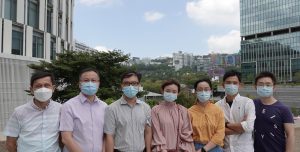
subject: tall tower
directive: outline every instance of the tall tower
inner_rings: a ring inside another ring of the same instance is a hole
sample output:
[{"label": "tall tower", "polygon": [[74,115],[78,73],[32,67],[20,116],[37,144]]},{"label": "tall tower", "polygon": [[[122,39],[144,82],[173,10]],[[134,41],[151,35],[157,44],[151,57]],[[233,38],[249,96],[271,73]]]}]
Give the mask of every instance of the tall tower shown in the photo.
[{"label": "tall tower", "polygon": [[293,81],[296,73],[300,71],[300,0],[240,0],[241,46],[241,67],[244,80],[248,82],[253,82],[256,74],[262,71],[269,71],[274,73],[280,82],[288,82]]}]

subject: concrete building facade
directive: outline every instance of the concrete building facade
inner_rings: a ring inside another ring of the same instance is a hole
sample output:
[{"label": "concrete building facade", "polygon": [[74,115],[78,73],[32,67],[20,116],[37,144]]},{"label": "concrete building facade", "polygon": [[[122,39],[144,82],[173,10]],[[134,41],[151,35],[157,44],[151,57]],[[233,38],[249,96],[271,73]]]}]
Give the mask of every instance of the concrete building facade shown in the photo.
[{"label": "concrete building facade", "polygon": [[26,66],[29,64],[36,63],[40,60],[50,61],[56,57],[56,53],[59,53],[65,50],[71,50],[73,42],[73,16],[74,0],[0,0],[0,135],[4,128],[5,124],[15,107],[25,103],[32,98],[23,90],[29,89],[29,80],[33,71]]}]

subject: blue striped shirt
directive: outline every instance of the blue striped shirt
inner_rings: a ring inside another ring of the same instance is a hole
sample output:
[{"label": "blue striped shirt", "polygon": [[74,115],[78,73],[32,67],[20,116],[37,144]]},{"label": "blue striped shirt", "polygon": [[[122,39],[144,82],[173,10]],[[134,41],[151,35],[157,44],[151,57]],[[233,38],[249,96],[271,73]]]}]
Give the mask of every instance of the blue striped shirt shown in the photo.
[{"label": "blue striped shirt", "polygon": [[4,135],[12,137],[17,137],[17,150],[21,152],[60,152],[59,144],[58,140],[59,136],[59,122],[60,110],[61,104],[57,103],[58,102],[50,101],[50,102],[46,109],[41,109],[35,105],[33,101],[32,101],[20,106],[15,109],[12,115],[7,123],[6,127],[4,131]]}]

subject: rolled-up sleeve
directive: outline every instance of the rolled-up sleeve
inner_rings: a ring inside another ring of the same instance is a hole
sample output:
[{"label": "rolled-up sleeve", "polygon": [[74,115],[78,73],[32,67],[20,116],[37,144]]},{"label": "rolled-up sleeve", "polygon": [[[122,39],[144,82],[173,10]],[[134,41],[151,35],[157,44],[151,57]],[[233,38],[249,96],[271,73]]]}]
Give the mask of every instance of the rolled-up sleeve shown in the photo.
[{"label": "rolled-up sleeve", "polygon": [[217,123],[217,127],[215,131],[215,134],[212,136],[211,141],[212,142],[216,144],[216,145],[223,146],[223,142],[225,135],[225,123],[224,114],[222,110],[220,109],[219,113],[217,114],[218,118],[216,119],[219,120],[215,123]]},{"label": "rolled-up sleeve", "polygon": [[74,127],[73,113],[72,112],[70,105],[66,104],[63,104],[61,108],[60,119],[60,125],[59,130],[62,131],[73,131]]},{"label": "rolled-up sleeve", "polygon": [[242,127],[243,128],[245,132],[252,132],[254,128],[254,122],[256,118],[255,111],[255,107],[254,103],[250,98],[250,101],[247,101],[246,108],[247,106],[246,111],[246,117],[247,115],[246,121],[242,121],[241,123]]},{"label": "rolled-up sleeve", "polygon": [[18,117],[18,115],[16,111],[14,111],[12,115],[8,121],[5,129],[3,133],[4,133],[5,136],[14,137],[18,137],[20,132],[21,127],[20,124]]},{"label": "rolled-up sleeve", "polygon": [[108,134],[113,135],[115,134],[116,122],[116,121],[113,110],[112,111],[111,107],[107,107],[105,112],[104,125],[104,133]]}]

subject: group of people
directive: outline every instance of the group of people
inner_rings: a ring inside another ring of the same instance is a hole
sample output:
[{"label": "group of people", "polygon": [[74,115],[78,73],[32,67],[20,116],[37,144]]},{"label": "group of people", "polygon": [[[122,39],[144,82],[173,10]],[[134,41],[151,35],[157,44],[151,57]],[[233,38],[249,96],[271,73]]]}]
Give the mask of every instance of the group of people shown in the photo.
[{"label": "group of people", "polygon": [[239,90],[242,86],[240,73],[232,70],[225,73],[222,84],[225,90],[225,97],[216,103],[212,103],[212,82],[208,79],[200,79],[194,83],[195,94],[197,98],[194,105],[188,109],[176,103],[177,96],[180,92],[180,84],[174,80],[167,80],[161,85],[162,101],[151,109],[149,105],[136,97],[141,83],[141,75],[134,71],[124,73],[121,77],[121,87],[123,94],[118,100],[109,105],[99,99],[96,95],[101,83],[99,73],[96,69],[88,68],[81,71],[79,75],[79,82],[80,94],[69,100],[62,105],[50,99],[55,89],[53,73],[39,72],[33,74],[30,81],[30,90],[34,98],[29,102],[16,108],[7,123],[4,133],[7,137],[6,146],[9,152],[108,152],[198,152],[293,152],[295,139],[292,114],[288,107],[273,97],[276,81],[275,76],[269,72],[261,72],[255,79],[255,88],[257,92],[258,98],[254,100],[240,95]]}]

